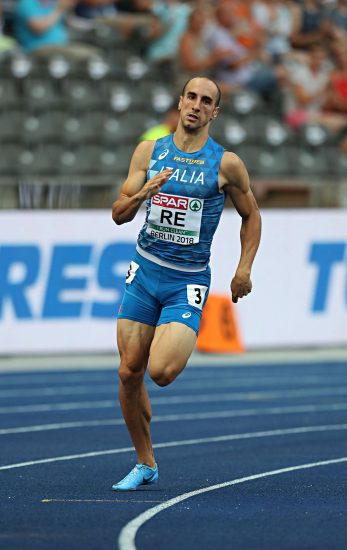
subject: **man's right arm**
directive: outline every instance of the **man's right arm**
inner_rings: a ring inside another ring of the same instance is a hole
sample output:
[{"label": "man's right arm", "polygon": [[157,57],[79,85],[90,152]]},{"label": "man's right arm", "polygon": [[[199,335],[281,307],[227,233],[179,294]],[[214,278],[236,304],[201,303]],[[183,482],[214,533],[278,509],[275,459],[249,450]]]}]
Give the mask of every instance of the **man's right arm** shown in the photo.
[{"label": "man's right arm", "polygon": [[146,182],[146,176],[154,145],[154,141],[143,141],[136,148],[131,161],[128,176],[121,188],[118,198],[112,205],[112,218],[117,225],[129,222],[134,218],[142,203],[153,196],[160,192],[162,186],[168,179],[172,171],[171,169],[164,170]]}]

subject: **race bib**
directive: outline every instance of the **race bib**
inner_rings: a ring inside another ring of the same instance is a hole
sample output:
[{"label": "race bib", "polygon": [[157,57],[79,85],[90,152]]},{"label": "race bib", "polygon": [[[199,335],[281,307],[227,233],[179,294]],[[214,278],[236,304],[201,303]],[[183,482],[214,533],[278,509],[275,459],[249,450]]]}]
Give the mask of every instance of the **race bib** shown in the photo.
[{"label": "race bib", "polygon": [[146,232],[151,236],[157,239],[171,242],[182,245],[189,245],[199,243],[203,204],[203,199],[192,198],[181,196],[160,193],[152,197],[151,202],[151,207]]}]

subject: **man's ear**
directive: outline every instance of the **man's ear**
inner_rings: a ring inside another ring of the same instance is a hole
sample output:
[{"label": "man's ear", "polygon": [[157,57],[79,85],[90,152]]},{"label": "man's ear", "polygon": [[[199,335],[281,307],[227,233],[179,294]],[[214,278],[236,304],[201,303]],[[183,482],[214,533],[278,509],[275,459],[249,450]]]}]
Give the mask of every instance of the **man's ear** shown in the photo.
[{"label": "man's ear", "polygon": [[181,95],[179,101],[178,105],[178,109],[180,112],[182,105],[182,97]]},{"label": "man's ear", "polygon": [[219,112],[220,108],[219,110],[219,107],[216,107],[214,110],[210,119],[210,121],[214,120],[217,116]]},{"label": "man's ear", "polygon": [[215,119],[218,115],[220,111],[220,107],[218,106],[214,109],[213,114],[213,119]]}]

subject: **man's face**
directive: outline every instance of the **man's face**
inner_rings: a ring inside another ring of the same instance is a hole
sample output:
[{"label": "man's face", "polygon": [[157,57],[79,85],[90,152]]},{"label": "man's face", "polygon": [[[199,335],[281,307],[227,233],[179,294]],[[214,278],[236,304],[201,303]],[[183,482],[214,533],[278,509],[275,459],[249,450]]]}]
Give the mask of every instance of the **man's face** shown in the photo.
[{"label": "man's face", "polygon": [[180,111],[181,121],[185,129],[193,131],[193,130],[197,130],[209,124],[217,115],[220,108],[215,106],[218,92],[214,83],[204,78],[195,78],[188,83],[183,96],[181,96],[178,107]]}]

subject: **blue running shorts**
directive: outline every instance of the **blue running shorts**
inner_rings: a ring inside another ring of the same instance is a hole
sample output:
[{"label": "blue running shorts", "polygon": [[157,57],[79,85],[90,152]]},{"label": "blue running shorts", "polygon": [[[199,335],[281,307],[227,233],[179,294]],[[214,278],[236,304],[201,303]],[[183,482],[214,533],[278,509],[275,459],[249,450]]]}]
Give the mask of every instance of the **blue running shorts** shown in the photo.
[{"label": "blue running shorts", "polygon": [[135,258],[131,263],[126,279],[126,287],[118,315],[119,319],[127,319],[154,326],[173,322],[177,322],[187,325],[198,334],[202,311],[208,296],[211,278],[210,270],[208,266],[205,271],[193,272],[180,271],[159,265],[143,257],[136,252]]}]

